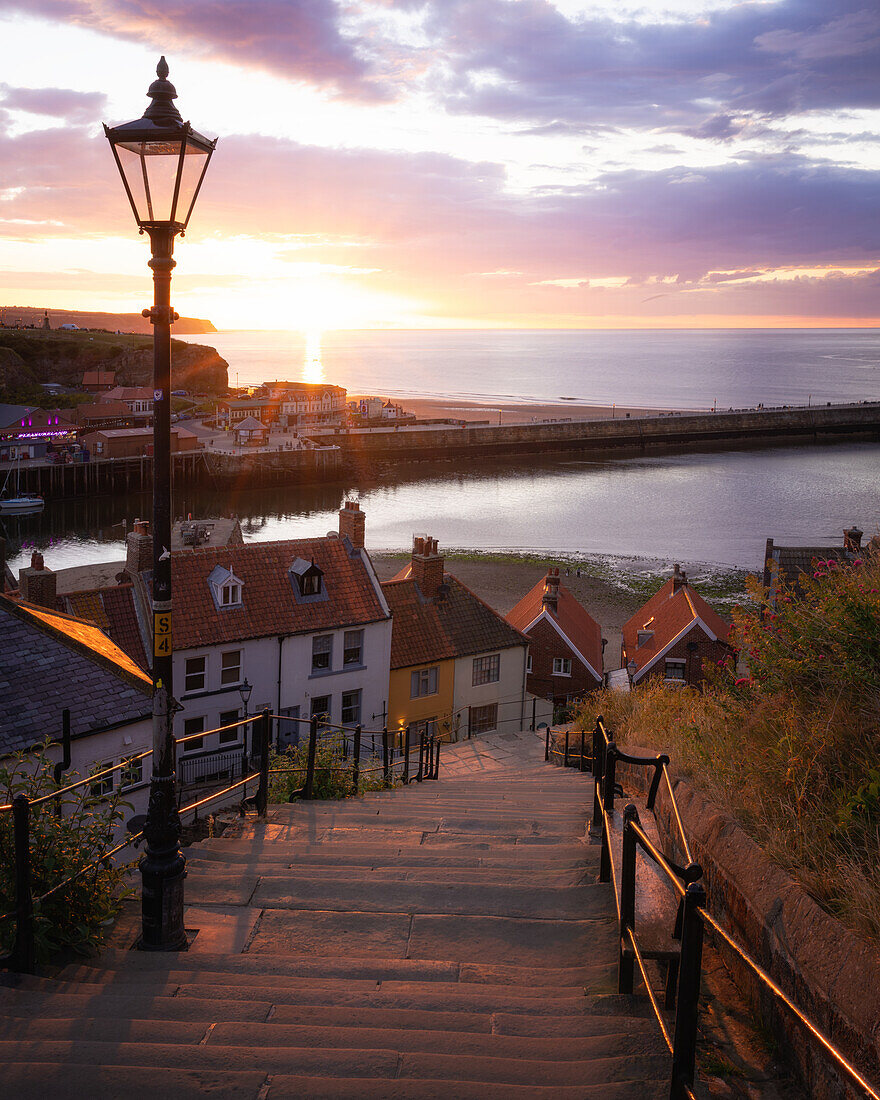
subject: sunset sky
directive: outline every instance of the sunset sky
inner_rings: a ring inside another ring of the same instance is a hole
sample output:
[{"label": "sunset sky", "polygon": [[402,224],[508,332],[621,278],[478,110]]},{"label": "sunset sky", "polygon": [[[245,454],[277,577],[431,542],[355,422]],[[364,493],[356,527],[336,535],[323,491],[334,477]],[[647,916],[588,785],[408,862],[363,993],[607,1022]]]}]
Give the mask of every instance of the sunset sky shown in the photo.
[{"label": "sunset sky", "polygon": [[220,328],[491,327],[527,328],[880,324],[880,9],[868,0],[598,0],[0,0],[0,304],[135,311],[150,301],[147,243],[137,233],[100,126],[140,117],[160,52],[166,54],[183,118],[220,141],[186,240],[178,244],[173,301],[181,314],[209,317]]}]

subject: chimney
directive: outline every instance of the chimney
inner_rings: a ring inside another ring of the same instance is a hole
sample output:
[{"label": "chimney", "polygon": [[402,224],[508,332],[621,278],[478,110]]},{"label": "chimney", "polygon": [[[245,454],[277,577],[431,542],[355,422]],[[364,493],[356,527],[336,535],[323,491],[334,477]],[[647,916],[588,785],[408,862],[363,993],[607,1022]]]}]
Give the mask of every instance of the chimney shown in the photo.
[{"label": "chimney", "polygon": [[345,501],[343,508],[339,512],[339,535],[341,539],[347,537],[354,548],[363,548],[365,535],[365,514],[360,509],[359,503],[355,501]]},{"label": "chimney", "polygon": [[125,572],[132,576],[139,573],[152,568],[153,560],[153,543],[149,522],[144,520],[135,520],[133,529],[127,536],[127,548]]},{"label": "chimney", "polygon": [[680,566],[677,562],[674,566],[673,575],[673,595],[683,587],[687,585],[687,574],[681,570]]},{"label": "chimney", "polygon": [[44,559],[39,552],[33,551],[30,567],[19,570],[19,589],[23,600],[54,610],[56,609],[56,574],[44,566]]},{"label": "chimney", "polygon": [[423,597],[427,599],[433,599],[438,595],[440,588],[444,581],[444,557],[438,553],[438,547],[437,540],[430,537],[415,537],[414,541],[412,559],[412,578],[417,584]]},{"label": "chimney", "polygon": [[558,606],[558,595],[560,580],[558,567],[557,569],[550,568],[546,577],[542,600],[542,609],[549,611],[556,615]]},{"label": "chimney", "polygon": [[861,551],[861,540],[864,532],[854,525],[844,531],[844,550],[849,553],[858,555]]}]

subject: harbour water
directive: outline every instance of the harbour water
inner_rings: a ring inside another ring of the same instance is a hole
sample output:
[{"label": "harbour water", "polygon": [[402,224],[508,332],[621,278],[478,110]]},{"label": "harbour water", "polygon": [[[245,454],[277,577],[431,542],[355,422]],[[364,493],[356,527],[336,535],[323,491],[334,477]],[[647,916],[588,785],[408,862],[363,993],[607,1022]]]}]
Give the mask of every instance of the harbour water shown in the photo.
[{"label": "harbour water", "polygon": [[[447,548],[698,561],[751,569],[761,565],[765,539],[804,544],[839,541],[843,527],[857,522],[871,536],[880,525],[880,446],[871,443],[841,444],[584,461],[567,456],[510,458],[476,463],[420,463],[359,482],[222,494],[175,488],[176,515],[235,515],[241,518],[246,539],[283,539],[324,533],[336,526],[336,511],[346,497],[358,497],[367,514],[367,544],[374,549],[408,549],[414,532],[428,532]],[[355,392],[468,398],[492,403],[570,401],[688,408],[793,404],[880,398],[880,335],[877,330],[752,330],[700,332],[464,332],[220,333],[188,338],[216,346],[230,364],[230,382],[244,384],[277,378],[335,382]],[[151,513],[146,496],[51,502],[41,515],[0,520],[13,570],[28,563],[32,549],[42,549],[51,569],[124,558],[123,523]]]},{"label": "harbour water", "polygon": [[[597,555],[705,562],[752,569],[759,568],[768,535],[783,543],[837,543],[845,526],[858,522],[869,536],[879,531],[880,446],[869,443],[845,444],[588,461],[559,457],[495,460],[459,468],[449,463],[426,463],[394,470],[376,481],[231,493],[192,493],[178,486],[174,504],[178,515],[239,515],[246,540],[275,540],[323,534],[337,527],[336,511],[347,496],[359,497],[367,516],[367,546],[372,549],[409,549],[413,533],[431,533],[445,549],[516,550],[565,555]],[[51,569],[124,558],[123,521],[150,515],[150,500],[144,496],[51,502],[40,516],[2,518],[0,532],[5,531],[13,570],[28,563],[32,548],[41,548]]]}]

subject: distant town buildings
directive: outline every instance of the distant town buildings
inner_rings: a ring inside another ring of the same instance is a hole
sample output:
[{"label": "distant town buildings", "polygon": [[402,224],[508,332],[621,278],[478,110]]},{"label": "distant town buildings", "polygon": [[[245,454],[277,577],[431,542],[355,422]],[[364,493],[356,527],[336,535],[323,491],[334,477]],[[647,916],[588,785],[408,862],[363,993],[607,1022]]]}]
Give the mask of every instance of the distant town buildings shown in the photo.
[{"label": "distant town buildings", "polygon": [[56,409],[45,410],[37,407],[0,404],[0,461],[41,458],[45,456],[51,444],[75,440],[77,426],[70,419],[71,411]]},{"label": "distant town buildings", "polygon": [[341,387],[325,384],[278,382],[265,384],[248,397],[224,398],[215,405],[215,416],[219,426],[232,427],[248,418],[253,418],[264,426],[296,427],[341,424],[346,412],[346,390]]}]

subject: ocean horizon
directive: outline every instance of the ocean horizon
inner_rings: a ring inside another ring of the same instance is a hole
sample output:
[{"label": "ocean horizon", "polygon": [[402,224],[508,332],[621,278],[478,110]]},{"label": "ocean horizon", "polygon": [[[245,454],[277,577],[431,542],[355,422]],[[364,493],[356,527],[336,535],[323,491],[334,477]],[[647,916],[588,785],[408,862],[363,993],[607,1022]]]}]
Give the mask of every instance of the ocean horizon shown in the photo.
[{"label": "ocean horizon", "polygon": [[373,393],[400,398],[457,399],[487,404],[558,403],[693,409],[880,400],[880,328],[762,329],[564,329],[400,329],[332,330],[307,335],[296,331],[231,330],[181,337],[192,343],[210,343],[228,361],[230,385],[255,385],[276,379],[334,383],[354,393]]}]

